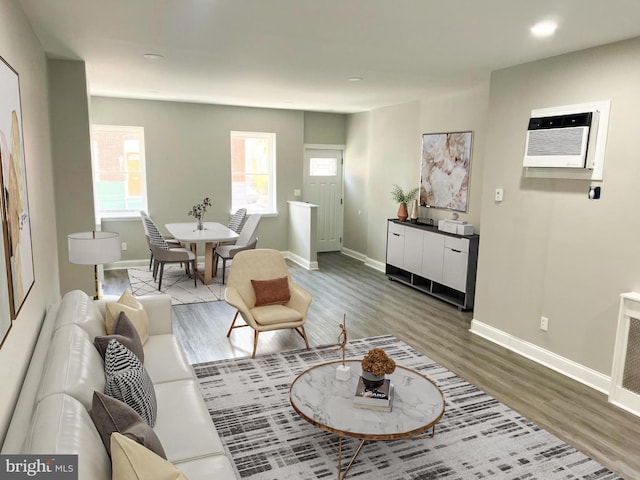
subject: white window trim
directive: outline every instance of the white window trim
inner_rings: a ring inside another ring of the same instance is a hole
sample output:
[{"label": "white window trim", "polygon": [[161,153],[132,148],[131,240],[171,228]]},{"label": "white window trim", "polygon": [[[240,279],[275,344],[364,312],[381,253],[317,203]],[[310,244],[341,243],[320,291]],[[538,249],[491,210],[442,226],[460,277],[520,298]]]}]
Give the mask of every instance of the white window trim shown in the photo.
[{"label": "white window trim", "polygon": [[148,212],[147,175],[146,174],[146,157],[145,146],[144,127],[138,126],[108,125],[106,124],[91,124],[91,154],[92,176],[92,184],[94,200],[94,213],[97,225],[104,219],[115,221],[125,219],[139,219],[140,216],[139,211],[135,212],[114,212],[106,215],[101,212],[98,212],[95,206],[98,204],[97,193],[95,188],[96,176],[96,167],[93,155],[93,134],[94,128],[101,129],[105,131],[118,132],[129,132],[136,130],[140,136],[141,173],[144,179],[142,187],[143,193],[143,205],[141,209]]},{"label": "white window trim", "polygon": [[[258,132],[231,130],[229,139],[230,144],[234,138],[242,138],[253,137],[262,138],[268,141],[271,153],[270,169],[269,176],[269,191],[273,192],[270,198],[270,204],[267,211],[252,211],[249,206],[245,206],[248,210],[248,214],[253,214],[258,213],[265,217],[272,217],[278,215],[277,204],[277,157],[276,153],[277,141],[275,132]],[[232,211],[236,211],[233,205],[233,196],[231,199]],[[231,165],[231,176],[233,176],[233,162]],[[232,158],[229,159],[232,163]]]}]

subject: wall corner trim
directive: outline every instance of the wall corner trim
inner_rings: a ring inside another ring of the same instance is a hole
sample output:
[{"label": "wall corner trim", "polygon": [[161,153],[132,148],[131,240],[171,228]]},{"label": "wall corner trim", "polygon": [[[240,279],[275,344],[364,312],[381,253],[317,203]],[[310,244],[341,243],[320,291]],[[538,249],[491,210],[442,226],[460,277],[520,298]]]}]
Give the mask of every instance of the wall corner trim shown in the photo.
[{"label": "wall corner trim", "polygon": [[525,341],[477,320],[472,319],[470,332],[479,336],[551,369],[603,393],[608,394],[611,386],[611,377],[598,372],[529,342]]}]

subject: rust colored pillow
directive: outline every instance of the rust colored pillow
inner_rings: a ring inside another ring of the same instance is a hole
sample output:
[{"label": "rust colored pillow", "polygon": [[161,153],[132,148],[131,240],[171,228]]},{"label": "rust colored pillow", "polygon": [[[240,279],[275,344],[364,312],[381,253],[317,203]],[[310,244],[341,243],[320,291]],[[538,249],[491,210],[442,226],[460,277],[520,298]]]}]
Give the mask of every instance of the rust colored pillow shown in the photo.
[{"label": "rust colored pillow", "polygon": [[251,280],[254,290],[256,298],[255,306],[260,306],[282,304],[287,303],[291,297],[288,284],[288,277],[284,277],[280,278],[267,280]]}]

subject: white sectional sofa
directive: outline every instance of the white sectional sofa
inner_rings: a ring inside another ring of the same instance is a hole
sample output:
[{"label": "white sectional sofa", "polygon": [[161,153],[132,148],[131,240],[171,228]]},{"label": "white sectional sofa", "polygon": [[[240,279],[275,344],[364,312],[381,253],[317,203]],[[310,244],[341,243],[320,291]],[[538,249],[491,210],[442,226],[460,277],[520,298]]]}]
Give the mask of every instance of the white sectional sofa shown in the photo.
[{"label": "white sectional sofa", "polygon": [[[104,363],[93,342],[96,335],[105,335],[104,302],[95,302],[82,291],[73,291],[66,294],[60,303],[50,307],[46,315],[1,453],[46,454],[78,454],[79,480],[111,480],[111,460],[89,414],[94,391],[103,391],[105,386]],[[172,315],[170,297],[159,295],[138,298],[149,318],[150,335],[144,346],[144,365],[154,386],[157,403],[157,419],[153,429],[162,444],[168,460],[183,472],[189,480],[208,479],[236,479],[235,474],[206,408],[193,372],[176,338],[172,333]]]}]

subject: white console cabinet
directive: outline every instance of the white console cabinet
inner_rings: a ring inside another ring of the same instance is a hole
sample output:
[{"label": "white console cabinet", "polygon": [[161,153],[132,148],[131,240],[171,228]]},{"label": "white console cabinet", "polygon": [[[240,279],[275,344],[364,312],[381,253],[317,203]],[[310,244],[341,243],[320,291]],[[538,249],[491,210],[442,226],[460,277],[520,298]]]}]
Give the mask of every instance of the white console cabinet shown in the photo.
[{"label": "white console cabinet", "polygon": [[389,220],[388,227],[386,274],[392,280],[399,281],[457,306],[460,310],[473,308],[479,239],[479,235],[461,236],[440,231],[432,226]]}]

